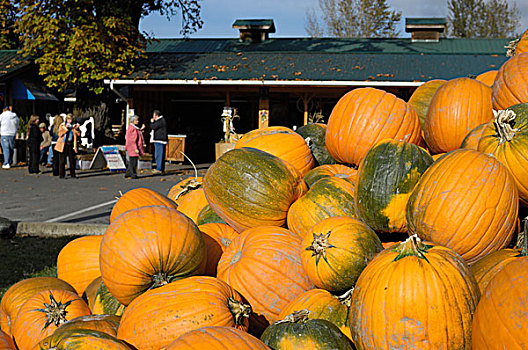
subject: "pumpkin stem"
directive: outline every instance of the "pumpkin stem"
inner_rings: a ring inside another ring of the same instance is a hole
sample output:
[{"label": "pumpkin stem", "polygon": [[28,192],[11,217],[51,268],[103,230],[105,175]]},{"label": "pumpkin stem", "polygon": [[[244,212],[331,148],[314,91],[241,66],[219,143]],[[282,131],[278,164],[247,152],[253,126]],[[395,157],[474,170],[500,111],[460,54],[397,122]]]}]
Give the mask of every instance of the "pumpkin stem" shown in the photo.
[{"label": "pumpkin stem", "polygon": [[516,244],[516,248],[521,250],[521,256],[528,256],[528,239],[527,241],[528,233],[528,226],[527,228],[528,222],[528,217],[527,217],[523,219],[523,226],[524,224],[523,230],[520,231],[518,237]]},{"label": "pumpkin stem", "polygon": [[322,233],[318,235],[315,233],[313,233],[313,241],[311,245],[304,250],[312,250],[312,257],[315,256],[316,258],[316,265],[318,264],[321,257],[327,262],[326,254],[326,250],[330,248],[336,248],[329,243],[329,237],[331,232],[329,230],[326,234]]},{"label": "pumpkin stem", "polygon": [[53,324],[57,327],[66,322],[66,318],[67,312],[66,308],[74,301],[70,300],[63,304],[61,301],[57,302],[54,298],[52,293],[50,293],[50,303],[44,303],[45,308],[36,310],[46,314],[47,320],[43,328],[44,331],[49,325]]},{"label": "pumpkin stem", "polygon": [[515,51],[518,44],[520,40],[520,38],[519,38],[509,42],[505,47],[505,49],[507,49],[506,57],[510,57],[514,56]]},{"label": "pumpkin stem", "polygon": [[288,323],[304,323],[309,319],[308,316],[310,312],[310,311],[306,309],[301,309],[303,310],[296,311],[291,314],[287,316],[282,320],[276,321],[275,324]]},{"label": "pumpkin stem", "polygon": [[243,324],[244,320],[245,319],[249,318],[250,314],[252,313],[252,309],[250,305],[246,304],[244,304],[241,302],[230,297],[228,299],[228,307],[235,320],[235,325],[239,326]]},{"label": "pumpkin stem", "polygon": [[158,273],[157,273],[152,276],[152,280],[153,284],[152,285],[149,289],[152,289],[160,287],[169,283],[172,282],[173,278],[174,277],[170,276],[165,272],[160,272]]},{"label": "pumpkin stem", "polygon": [[342,295],[337,297],[338,299],[341,303],[349,308],[351,307],[352,295],[354,288],[351,288],[351,289]]},{"label": "pumpkin stem", "polygon": [[493,110],[494,116],[494,123],[498,133],[499,139],[499,144],[511,141],[515,135],[519,130],[518,128],[513,128],[514,122],[516,117],[516,113],[511,110],[501,110],[497,111]]},{"label": "pumpkin stem", "polygon": [[180,151],[181,154],[190,162],[194,169],[195,175],[195,179],[199,178],[198,177],[198,174],[197,169],[195,165],[192,161],[184,152]]},{"label": "pumpkin stem", "polygon": [[427,260],[424,253],[428,251],[431,246],[424,244],[416,234],[410,236],[407,240],[400,244],[393,249],[400,254],[393,261],[397,261],[408,256],[415,256]]},{"label": "pumpkin stem", "polygon": [[196,180],[198,179],[195,178],[190,180],[183,186],[180,186],[182,189],[177,195],[174,200],[176,201],[181,197],[186,194],[201,187],[202,187],[202,183]]}]

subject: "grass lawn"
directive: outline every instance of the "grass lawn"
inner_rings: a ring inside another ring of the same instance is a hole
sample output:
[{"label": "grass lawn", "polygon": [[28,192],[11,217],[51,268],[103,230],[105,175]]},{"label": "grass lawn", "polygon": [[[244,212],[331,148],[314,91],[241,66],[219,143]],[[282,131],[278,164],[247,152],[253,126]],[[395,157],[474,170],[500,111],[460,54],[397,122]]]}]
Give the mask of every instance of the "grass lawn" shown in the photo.
[{"label": "grass lawn", "polygon": [[57,257],[61,249],[69,242],[78,236],[69,236],[71,237],[53,238],[23,237],[17,237],[10,239],[0,239],[0,299],[10,286],[19,281],[30,277],[47,276],[52,276],[56,277],[56,263]]}]

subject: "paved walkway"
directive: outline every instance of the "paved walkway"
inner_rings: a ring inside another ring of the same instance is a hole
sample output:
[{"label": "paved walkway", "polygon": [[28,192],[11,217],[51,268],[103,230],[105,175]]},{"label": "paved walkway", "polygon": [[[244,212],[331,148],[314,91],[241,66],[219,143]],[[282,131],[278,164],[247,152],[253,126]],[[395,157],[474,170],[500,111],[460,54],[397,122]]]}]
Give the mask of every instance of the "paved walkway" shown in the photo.
[{"label": "paved walkway", "polygon": [[[123,173],[112,173],[108,171],[77,171],[78,179],[61,179],[52,176],[51,169],[41,167],[42,174],[36,175],[29,175],[26,167],[15,167],[8,170],[0,169],[0,216],[16,221],[47,221],[77,223],[108,224],[113,201],[120,191],[124,193],[132,188],[145,187],[166,194],[173,185],[182,179],[194,175],[194,171],[190,165],[183,165],[167,164],[166,175],[153,175],[151,170],[142,170],[137,180],[125,179]],[[197,165],[200,177],[204,175],[210,164]]]}]

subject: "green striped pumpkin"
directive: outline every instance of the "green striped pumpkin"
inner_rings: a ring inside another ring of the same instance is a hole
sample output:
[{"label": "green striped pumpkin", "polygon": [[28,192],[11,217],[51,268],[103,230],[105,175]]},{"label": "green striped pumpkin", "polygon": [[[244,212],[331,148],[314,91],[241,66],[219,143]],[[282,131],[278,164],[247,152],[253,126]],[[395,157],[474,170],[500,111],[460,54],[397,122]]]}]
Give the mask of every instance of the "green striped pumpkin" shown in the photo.
[{"label": "green striped pumpkin", "polygon": [[355,200],[358,215],[364,222],[376,231],[385,232],[406,232],[406,205],[410,194],[421,176],[433,162],[432,156],[420,147],[403,141],[389,140],[383,140],[370,149],[360,165],[358,171]]}]

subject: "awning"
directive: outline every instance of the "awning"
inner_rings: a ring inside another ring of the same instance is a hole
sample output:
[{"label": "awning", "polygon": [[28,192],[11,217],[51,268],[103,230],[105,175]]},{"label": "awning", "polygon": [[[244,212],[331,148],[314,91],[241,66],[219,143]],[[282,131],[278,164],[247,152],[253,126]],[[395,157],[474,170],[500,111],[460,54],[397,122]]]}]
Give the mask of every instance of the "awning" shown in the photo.
[{"label": "awning", "polygon": [[14,78],[12,83],[12,87],[13,99],[18,100],[30,100],[53,101],[60,101],[52,93],[47,92],[45,88],[36,83],[28,82],[24,82],[18,78]]}]

